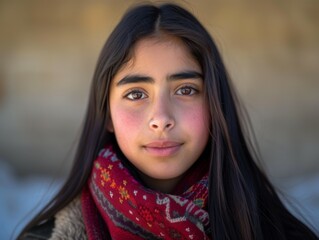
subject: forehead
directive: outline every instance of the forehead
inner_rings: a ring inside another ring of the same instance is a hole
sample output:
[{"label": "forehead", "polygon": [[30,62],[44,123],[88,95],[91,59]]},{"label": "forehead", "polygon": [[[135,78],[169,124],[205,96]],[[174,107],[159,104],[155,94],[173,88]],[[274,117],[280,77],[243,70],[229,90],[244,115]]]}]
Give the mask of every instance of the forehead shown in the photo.
[{"label": "forehead", "polygon": [[[169,36],[163,35],[165,36],[154,36],[142,39],[137,42],[134,46],[130,55],[129,59],[121,68],[119,72],[135,70],[151,68],[164,68],[168,70],[175,68],[192,68],[197,71],[201,73],[201,69],[198,63],[192,55],[190,51],[183,41],[177,37]],[[187,70],[185,69],[177,69],[180,70]]]},{"label": "forehead", "polygon": [[182,40],[176,37],[167,35],[163,35],[158,36],[151,36],[140,40],[135,44],[131,55],[133,59],[137,57],[139,55],[147,53],[149,50],[153,50],[157,48],[165,48],[170,50],[174,52],[175,53],[183,52],[185,54],[189,55],[189,57],[191,57],[188,48],[187,48]]}]

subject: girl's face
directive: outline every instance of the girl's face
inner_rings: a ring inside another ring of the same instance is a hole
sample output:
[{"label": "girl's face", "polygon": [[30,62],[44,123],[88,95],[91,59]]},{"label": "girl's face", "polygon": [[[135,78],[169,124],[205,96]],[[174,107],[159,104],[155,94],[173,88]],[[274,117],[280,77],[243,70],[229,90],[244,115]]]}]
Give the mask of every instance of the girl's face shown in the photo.
[{"label": "girl's face", "polygon": [[135,46],[131,60],[121,68],[112,81],[110,89],[110,101],[111,123],[108,129],[114,132],[120,149],[131,163],[138,169],[143,180],[152,188],[166,192],[170,192],[184,174],[200,156],[206,146],[209,135],[209,116],[204,97],[204,89],[201,68],[180,40],[172,37],[162,37],[160,38],[148,38],[140,40]]}]

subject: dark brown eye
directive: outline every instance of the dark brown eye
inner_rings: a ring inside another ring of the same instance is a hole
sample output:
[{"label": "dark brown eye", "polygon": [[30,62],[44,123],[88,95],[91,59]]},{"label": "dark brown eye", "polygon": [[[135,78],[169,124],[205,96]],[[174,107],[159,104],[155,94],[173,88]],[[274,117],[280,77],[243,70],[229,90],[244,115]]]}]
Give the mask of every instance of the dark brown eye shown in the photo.
[{"label": "dark brown eye", "polygon": [[179,95],[187,95],[185,96],[189,95],[192,95],[196,93],[198,91],[192,87],[186,86],[184,87],[183,87],[177,90],[176,94]]},{"label": "dark brown eye", "polygon": [[143,99],[147,97],[146,94],[141,91],[137,90],[132,90],[134,91],[129,92],[125,97],[130,100],[138,100]]}]

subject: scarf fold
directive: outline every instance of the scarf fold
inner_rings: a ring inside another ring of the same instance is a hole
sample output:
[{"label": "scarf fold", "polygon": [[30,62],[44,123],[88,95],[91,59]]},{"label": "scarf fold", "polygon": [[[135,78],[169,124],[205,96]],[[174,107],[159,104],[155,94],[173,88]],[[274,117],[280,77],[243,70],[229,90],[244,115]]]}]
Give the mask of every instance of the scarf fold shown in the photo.
[{"label": "scarf fold", "polygon": [[[86,186],[83,190],[81,199],[82,205],[82,212],[87,233],[90,240],[101,239],[105,239],[109,232],[111,239],[197,239],[204,240],[209,238],[206,234],[209,227],[209,219],[207,211],[208,181],[208,177],[207,173],[202,175],[200,179],[190,184],[190,187],[178,195],[167,194],[152,190],[144,186],[135,179],[114,152],[111,145],[100,151],[98,158],[94,162],[93,170]],[[195,180],[189,177],[184,180],[187,181]],[[104,231],[106,226],[109,231]]]}]

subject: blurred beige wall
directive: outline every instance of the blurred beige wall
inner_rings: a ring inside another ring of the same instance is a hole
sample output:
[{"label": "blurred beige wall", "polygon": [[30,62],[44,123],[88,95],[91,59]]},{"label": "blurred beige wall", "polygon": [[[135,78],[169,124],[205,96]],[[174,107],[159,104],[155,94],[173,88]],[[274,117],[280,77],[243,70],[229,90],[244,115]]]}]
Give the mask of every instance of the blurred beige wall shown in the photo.
[{"label": "blurred beige wall", "polygon": [[[90,81],[99,52],[105,40],[128,6],[137,1],[94,0],[90,1],[68,0],[47,1],[39,0],[20,1],[16,0],[0,0],[0,158],[8,162],[21,174],[47,173],[52,174],[66,174],[73,156],[69,151],[78,137],[87,103]],[[211,33],[219,46],[233,81],[249,111],[268,173],[274,177],[279,178],[309,174],[319,174],[319,15],[319,0],[280,0],[258,1],[249,0],[206,1],[174,1],[184,5],[200,19]]]}]

